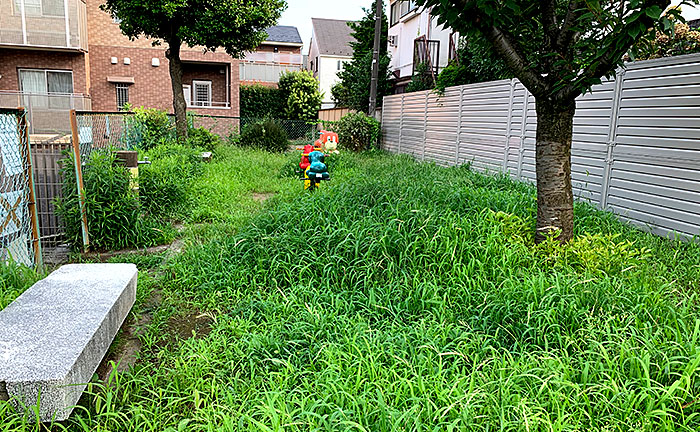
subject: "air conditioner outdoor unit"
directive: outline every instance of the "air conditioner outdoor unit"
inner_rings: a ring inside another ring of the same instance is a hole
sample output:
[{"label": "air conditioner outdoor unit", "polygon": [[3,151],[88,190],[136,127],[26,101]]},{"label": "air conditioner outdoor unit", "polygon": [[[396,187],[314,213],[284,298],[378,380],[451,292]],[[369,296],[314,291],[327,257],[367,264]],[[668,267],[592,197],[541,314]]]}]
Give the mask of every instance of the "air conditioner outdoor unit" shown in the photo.
[{"label": "air conditioner outdoor unit", "polygon": [[392,35],[388,36],[388,41],[390,46],[395,47],[397,46],[397,36],[395,35]]}]

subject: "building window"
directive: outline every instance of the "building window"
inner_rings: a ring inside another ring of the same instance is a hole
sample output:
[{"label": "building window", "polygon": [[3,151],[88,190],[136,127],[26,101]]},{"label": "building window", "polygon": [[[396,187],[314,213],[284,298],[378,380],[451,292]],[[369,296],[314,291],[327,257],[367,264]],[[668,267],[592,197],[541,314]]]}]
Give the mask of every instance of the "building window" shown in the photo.
[{"label": "building window", "polygon": [[415,0],[400,0],[391,5],[390,18],[390,25],[392,26],[398,23],[401,18],[416,10],[418,6]]},{"label": "building window", "polygon": [[59,17],[64,17],[65,8],[63,0],[14,0],[14,15],[21,15],[22,8],[22,4],[24,4],[24,10],[25,16],[36,16]]},{"label": "building window", "polygon": [[315,72],[318,72],[319,66],[319,58],[317,55],[316,59],[315,64],[316,62],[316,67]]},{"label": "building window", "polygon": [[193,97],[193,106],[206,107],[212,107],[212,85],[211,81],[193,81]]},{"label": "building window", "polygon": [[121,83],[117,83],[115,87],[116,87],[116,94],[117,108],[121,110],[129,103],[129,84]]},{"label": "building window", "polygon": [[31,69],[19,69],[19,76],[20,92],[25,93],[24,100],[24,104],[37,107],[63,109],[70,108],[71,98],[73,91],[73,79],[71,71]]},{"label": "building window", "polygon": [[337,70],[340,71],[343,69],[343,62],[342,60],[338,60],[337,65]]}]

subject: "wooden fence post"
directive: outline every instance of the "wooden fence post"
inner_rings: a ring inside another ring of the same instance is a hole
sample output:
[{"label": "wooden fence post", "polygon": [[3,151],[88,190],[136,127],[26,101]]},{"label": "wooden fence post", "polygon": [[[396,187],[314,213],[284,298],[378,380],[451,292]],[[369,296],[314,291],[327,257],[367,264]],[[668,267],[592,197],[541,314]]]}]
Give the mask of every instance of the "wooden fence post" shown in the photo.
[{"label": "wooden fence post", "polygon": [[40,271],[43,269],[43,260],[39,229],[33,168],[28,129],[28,125],[24,108],[20,108],[17,115],[18,127],[18,131],[20,151],[24,154],[26,164],[25,175],[27,178],[29,197],[28,208],[32,233],[32,247],[34,254],[35,267]]},{"label": "wooden fence post", "polygon": [[70,118],[75,167],[77,188],[81,215],[81,219],[83,242],[84,250],[89,249],[89,234],[87,220],[85,198],[86,200],[83,180],[78,127],[77,120],[77,115],[75,110],[70,110]]}]

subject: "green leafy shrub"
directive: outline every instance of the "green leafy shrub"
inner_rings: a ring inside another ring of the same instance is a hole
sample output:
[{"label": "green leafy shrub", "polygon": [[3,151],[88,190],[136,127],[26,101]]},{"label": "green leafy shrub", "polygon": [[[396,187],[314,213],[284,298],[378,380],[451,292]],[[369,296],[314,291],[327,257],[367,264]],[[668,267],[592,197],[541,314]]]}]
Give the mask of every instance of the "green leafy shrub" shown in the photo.
[{"label": "green leafy shrub", "polygon": [[[94,151],[86,160],[82,169],[85,194],[85,207],[91,248],[104,250],[134,247],[149,246],[168,241],[167,235],[173,235],[163,230],[161,225],[154,221],[146,221],[140,217],[140,206],[138,197],[131,187],[131,175],[126,168],[115,164],[116,154],[111,151]],[[62,161],[63,196],[57,199],[55,203],[57,214],[65,226],[66,236],[70,244],[77,248],[82,245],[82,231],[80,206],[75,177],[73,160],[71,155]]]},{"label": "green leafy shrub", "polygon": [[175,144],[158,146],[146,154],[151,161],[151,165],[141,165],[139,172],[140,199],[143,209],[148,216],[156,218],[182,218],[191,207],[191,196],[192,182],[201,172],[201,157],[197,149]]},{"label": "green leafy shrub", "polygon": [[282,74],[279,80],[279,87],[282,100],[286,101],[285,115],[287,119],[309,121],[315,121],[318,117],[318,112],[321,106],[322,100],[322,95],[319,90],[319,82],[310,71],[290,71]]},{"label": "green leafy shrub", "polygon": [[346,149],[354,151],[362,151],[377,147],[381,131],[381,125],[377,120],[363,113],[350,113],[345,116],[335,124],[333,130],[338,134],[339,146]]},{"label": "green leafy shrub", "polygon": [[0,311],[12,302],[28,288],[42,277],[34,270],[23,265],[18,264],[11,260],[6,262],[0,261]]},{"label": "green leafy shrub", "polygon": [[258,84],[252,85],[241,85],[240,90],[240,116],[251,118],[281,118],[285,116],[286,100],[281,93],[280,89],[273,87],[269,87]]},{"label": "green leafy shrub", "polygon": [[135,135],[139,143],[138,148],[146,150],[152,148],[161,143],[168,140],[174,139],[175,135],[174,128],[166,111],[160,110],[153,108],[145,108],[141,107],[134,109],[133,115],[127,117],[126,121],[126,125],[129,131],[129,135]]},{"label": "green leafy shrub", "polygon": [[219,136],[212,133],[207,129],[203,127],[189,129],[187,141],[189,147],[198,148],[211,152],[214,152],[217,147],[223,143]]},{"label": "green leafy shrub", "polygon": [[254,123],[246,126],[243,131],[240,137],[240,145],[244,147],[248,147],[260,149],[272,152],[283,152],[289,150],[289,142],[287,134],[283,128],[278,124],[271,120],[265,120],[265,121]]}]

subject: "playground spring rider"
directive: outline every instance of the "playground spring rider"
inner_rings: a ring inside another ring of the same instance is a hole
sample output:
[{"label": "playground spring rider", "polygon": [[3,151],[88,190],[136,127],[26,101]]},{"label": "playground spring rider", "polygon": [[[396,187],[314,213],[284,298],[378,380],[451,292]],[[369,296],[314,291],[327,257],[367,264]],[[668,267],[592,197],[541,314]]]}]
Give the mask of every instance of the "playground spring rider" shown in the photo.
[{"label": "playground spring rider", "polygon": [[304,146],[301,161],[299,165],[304,183],[304,188],[312,191],[320,186],[320,182],[330,180],[330,176],[326,165],[324,162],[325,157],[324,150],[331,152],[337,152],[337,134],[321,130],[319,139],[313,145],[308,145]]}]

